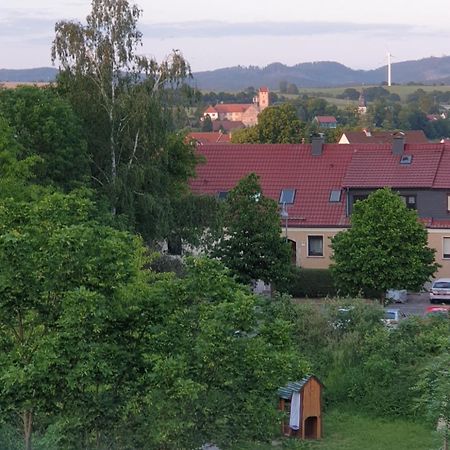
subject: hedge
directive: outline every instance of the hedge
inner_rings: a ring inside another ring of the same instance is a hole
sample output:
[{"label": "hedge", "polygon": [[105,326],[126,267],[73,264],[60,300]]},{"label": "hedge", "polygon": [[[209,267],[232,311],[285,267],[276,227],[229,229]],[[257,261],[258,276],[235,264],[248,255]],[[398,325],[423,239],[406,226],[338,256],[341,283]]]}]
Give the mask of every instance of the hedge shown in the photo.
[{"label": "hedge", "polygon": [[311,298],[324,297],[333,297],[337,295],[337,291],[334,285],[330,269],[309,269],[299,268],[295,267],[293,271],[291,279],[287,287],[287,292],[294,297],[307,297]]}]

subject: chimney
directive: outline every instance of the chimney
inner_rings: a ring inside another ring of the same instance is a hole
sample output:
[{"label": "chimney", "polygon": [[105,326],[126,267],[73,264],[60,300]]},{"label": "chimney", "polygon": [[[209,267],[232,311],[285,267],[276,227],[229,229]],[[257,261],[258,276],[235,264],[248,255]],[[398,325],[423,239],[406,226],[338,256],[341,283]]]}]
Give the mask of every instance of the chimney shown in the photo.
[{"label": "chimney", "polygon": [[392,153],[395,155],[402,155],[404,151],[405,143],[405,137],[402,133],[401,135],[396,135],[393,137],[392,146]]},{"label": "chimney", "polygon": [[323,137],[319,136],[313,136],[312,139],[312,145],[311,152],[312,156],[319,156],[322,154],[324,141]]}]

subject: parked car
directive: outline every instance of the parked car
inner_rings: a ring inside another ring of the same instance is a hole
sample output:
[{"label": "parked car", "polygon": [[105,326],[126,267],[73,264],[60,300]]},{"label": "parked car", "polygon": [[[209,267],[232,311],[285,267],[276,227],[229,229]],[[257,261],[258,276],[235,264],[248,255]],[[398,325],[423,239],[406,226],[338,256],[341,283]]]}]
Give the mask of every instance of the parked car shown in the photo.
[{"label": "parked car", "polygon": [[427,307],[426,311],[426,315],[429,316],[440,316],[449,317],[450,319],[450,305],[442,305],[438,306],[433,306]]},{"label": "parked car", "polygon": [[390,328],[395,328],[399,325],[400,321],[406,318],[406,316],[400,309],[396,309],[390,308],[389,309],[385,309],[384,314],[384,316],[382,320],[385,325],[386,326]]},{"label": "parked car", "polygon": [[450,278],[443,278],[433,281],[429,295],[430,303],[434,304],[439,303],[450,301]]}]

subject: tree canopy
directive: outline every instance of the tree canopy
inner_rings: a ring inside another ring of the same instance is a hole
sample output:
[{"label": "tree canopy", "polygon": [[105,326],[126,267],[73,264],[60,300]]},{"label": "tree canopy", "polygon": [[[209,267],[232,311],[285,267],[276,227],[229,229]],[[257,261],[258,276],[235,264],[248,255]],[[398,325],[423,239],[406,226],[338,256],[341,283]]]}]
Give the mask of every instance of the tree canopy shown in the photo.
[{"label": "tree canopy", "polygon": [[77,114],[82,118],[92,162],[91,166],[93,185],[99,195],[107,198],[113,213],[127,215],[132,225],[148,240],[164,237],[168,230],[173,197],[186,189],[186,181],[192,174],[196,162],[192,146],[184,141],[183,135],[176,135],[172,129],[171,89],[178,86],[190,73],[189,65],[179,52],[174,52],[162,63],[139,55],[136,51],[141,44],[142,35],[137,26],[141,11],[126,0],[92,0],[92,9],[86,20],[86,25],[77,22],[61,21],[56,24],[56,33],[52,49],[52,59],[59,62],[60,72],[58,83],[58,91],[68,98]]},{"label": "tree canopy", "polygon": [[0,114],[7,118],[9,124],[14,131],[15,139],[20,146],[17,156],[21,160],[33,155],[39,156],[35,169],[35,181],[43,185],[51,185],[66,191],[83,185],[89,182],[89,158],[80,119],[76,116],[69,103],[50,88],[27,87],[23,86],[15,89],[0,89]]},{"label": "tree canopy", "polygon": [[267,283],[280,282],[289,276],[291,267],[290,256],[290,246],[281,235],[281,228],[280,217],[277,203],[263,195],[258,176],[253,173],[242,179],[233,190],[229,192],[225,205],[224,220],[225,233],[213,252],[236,275],[238,279],[245,283],[260,279]]},{"label": "tree canopy", "polygon": [[438,266],[434,260],[434,251],[427,246],[427,231],[418,220],[416,212],[407,208],[399,196],[387,188],[375,191],[365,200],[356,202],[353,208],[350,229],[339,233],[332,239],[333,261],[331,268],[337,285],[343,294],[359,294],[382,296],[389,289],[405,289],[419,291],[423,285],[435,272]]},{"label": "tree canopy", "polygon": [[300,143],[304,135],[304,126],[300,121],[297,116],[295,108],[290,103],[286,103],[280,106],[269,107],[263,110],[258,116],[258,124],[253,127],[240,130],[233,133],[232,138],[232,143]]}]

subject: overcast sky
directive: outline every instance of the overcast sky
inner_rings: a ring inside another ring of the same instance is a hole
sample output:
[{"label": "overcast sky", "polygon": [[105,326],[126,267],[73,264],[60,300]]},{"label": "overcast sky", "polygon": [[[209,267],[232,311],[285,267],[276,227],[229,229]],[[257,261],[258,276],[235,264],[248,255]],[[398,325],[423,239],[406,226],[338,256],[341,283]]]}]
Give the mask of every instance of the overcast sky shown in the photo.
[{"label": "overcast sky", "polygon": [[[144,11],[138,26],[144,35],[144,45],[140,52],[161,60],[173,49],[180,49],[195,71],[207,70],[238,65],[253,65],[264,66],[273,62],[279,62],[289,65],[312,61],[337,61],[355,69],[375,68],[386,64],[387,51],[393,54],[393,62],[450,54],[450,32],[448,28],[448,0],[438,0],[428,3],[416,0],[381,0],[368,2],[359,0],[228,0],[223,2],[216,0],[141,0],[136,2]],[[24,68],[50,66],[50,49],[56,20],[62,19],[84,21],[90,10],[90,0],[0,0],[0,68]]]}]

